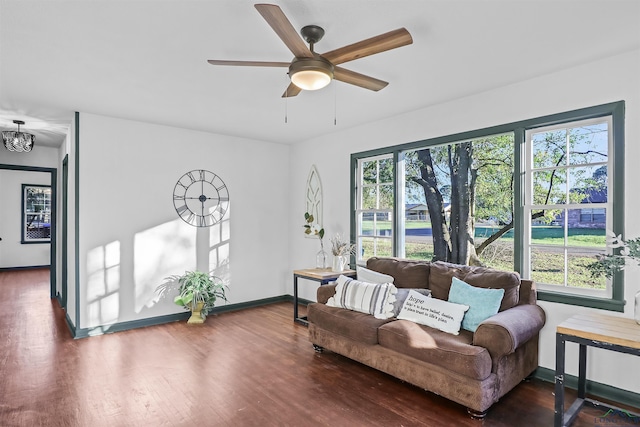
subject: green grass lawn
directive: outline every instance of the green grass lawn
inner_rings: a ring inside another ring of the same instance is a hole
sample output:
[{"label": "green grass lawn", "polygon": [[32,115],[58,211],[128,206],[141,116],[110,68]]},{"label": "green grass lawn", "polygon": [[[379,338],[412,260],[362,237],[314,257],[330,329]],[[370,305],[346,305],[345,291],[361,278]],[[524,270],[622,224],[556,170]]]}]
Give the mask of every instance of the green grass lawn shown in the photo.
[{"label": "green grass lawn", "polygon": [[[564,283],[564,257],[562,252],[552,248],[545,249],[539,247],[534,254],[532,277],[534,281],[551,284]],[[604,278],[592,279],[586,265],[594,261],[594,255],[576,253],[568,258],[568,274],[570,286],[597,289],[604,289],[606,285]],[[502,270],[513,270],[513,233],[509,232],[496,242],[489,246],[481,256],[481,260],[486,266]],[[604,248],[606,244],[605,230],[591,229],[570,229],[568,233],[568,245],[589,248]],[[561,227],[545,226],[533,227],[533,236],[532,243],[547,245],[564,245],[564,232]],[[429,238],[429,242],[405,242],[405,258],[428,260],[433,259],[433,246]],[[391,241],[385,239],[383,246],[378,247],[377,256],[391,256]],[[493,233],[493,229],[486,227],[477,227],[476,232],[477,241]],[[364,239],[365,259],[373,255],[373,239]],[[407,222],[407,228],[425,228],[431,225],[426,222]],[[390,222],[382,222],[378,221],[378,229],[391,228]]]},{"label": "green grass lawn", "polygon": [[[604,229],[572,228],[568,230],[567,242],[568,246],[599,247],[604,247],[606,244],[606,234]],[[564,231],[562,227],[556,226],[536,226],[532,228],[532,244],[564,245]],[[482,238],[490,236],[500,228],[498,227],[476,227],[475,234],[475,238]],[[425,221],[409,221],[405,222],[405,229],[415,229],[430,228],[432,223]],[[376,225],[378,230],[390,230],[392,226],[391,221],[377,221]],[[366,221],[362,223],[363,231],[373,231],[373,221]],[[500,238],[506,240],[513,239],[513,229]]]}]

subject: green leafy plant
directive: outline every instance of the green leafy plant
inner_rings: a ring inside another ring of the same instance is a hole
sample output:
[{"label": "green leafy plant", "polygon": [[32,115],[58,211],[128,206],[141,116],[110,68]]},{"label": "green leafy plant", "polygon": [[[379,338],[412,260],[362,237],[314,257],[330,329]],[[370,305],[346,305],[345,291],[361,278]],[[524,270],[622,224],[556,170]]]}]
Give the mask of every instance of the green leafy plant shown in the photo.
[{"label": "green leafy plant", "polygon": [[303,225],[305,234],[310,235],[317,235],[319,238],[322,252],[324,251],[323,240],[325,233],[324,228],[320,228],[318,224],[313,224],[315,219],[313,215],[305,211],[305,220],[306,224]]},{"label": "green leafy plant", "polygon": [[636,261],[640,267],[640,237],[634,239],[624,240],[621,235],[615,235],[612,231],[607,231],[607,246],[613,249],[620,248],[619,253],[598,255],[596,261],[586,266],[593,277],[599,277],[603,275],[608,278],[612,278],[615,273],[624,269],[628,260]]},{"label": "green leafy plant", "polygon": [[188,271],[181,275],[174,275],[166,277],[163,283],[158,289],[162,293],[172,288],[172,285],[178,284],[178,294],[174,299],[174,303],[183,307],[187,310],[194,310],[198,302],[203,302],[203,307],[200,313],[204,318],[215,305],[218,298],[228,302],[226,295],[227,287],[220,278],[208,273],[197,271]]},{"label": "green leafy plant", "polygon": [[315,219],[313,215],[305,211],[304,217],[305,215],[305,220],[306,224],[303,225],[305,234],[310,235],[318,235],[321,241],[322,241],[325,233],[324,228],[319,228],[318,224],[313,224]]}]

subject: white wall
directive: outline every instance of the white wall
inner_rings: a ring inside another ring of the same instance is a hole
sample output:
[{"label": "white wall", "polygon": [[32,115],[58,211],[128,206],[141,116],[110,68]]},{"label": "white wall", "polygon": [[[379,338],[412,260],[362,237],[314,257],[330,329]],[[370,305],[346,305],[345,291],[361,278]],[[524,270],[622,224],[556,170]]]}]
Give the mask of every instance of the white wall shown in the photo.
[{"label": "white wall", "polygon": [[57,163],[59,149],[45,146],[40,146],[36,144],[30,153],[21,153],[11,152],[2,147],[0,151],[0,164],[20,165],[23,166],[39,167],[58,168],[58,161]]},{"label": "white wall", "polygon": [[[22,218],[21,214],[22,206],[22,184],[51,185],[51,174],[46,172],[38,172],[0,169],[0,238],[0,268],[50,265],[50,244],[21,244],[21,236]],[[20,153],[10,152],[2,148],[0,152],[0,164],[38,167],[57,168],[58,149],[40,146],[36,145],[30,153]]]},{"label": "white wall", "polygon": [[[80,328],[93,328],[119,322],[135,320],[183,311],[169,300],[158,300],[155,290],[164,277],[203,267],[212,269],[225,280],[230,289],[228,296],[232,304],[282,295],[289,276],[287,270],[289,256],[287,226],[289,206],[289,146],[118,119],[82,113],[80,119],[79,249],[80,253]],[[185,173],[195,169],[205,169],[220,175],[229,189],[230,207],[223,222],[210,228],[195,228],[179,219],[173,204],[172,193],[177,180]]]},{"label": "white wall", "polygon": [[[640,236],[640,224],[635,220],[640,204],[635,183],[640,181],[640,171],[633,162],[640,157],[640,124],[637,119],[640,115],[640,50],[631,52],[443,104],[430,107],[368,125],[356,127],[304,142],[293,147],[291,157],[291,220],[290,233],[291,255],[289,269],[312,266],[318,243],[304,238],[300,227],[304,211],[304,187],[310,164],[315,162],[323,183],[324,197],[324,227],[328,235],[349,230],[349,157],[351,153],[441,136],[622,100],[626,101],[626,120],[625,179],[626,185],[625,228],[627,237]],[[598,349],[589,349],[587,377],[592,380],[635,392],[640,392],[636,357]],[[598,310],[545,302],[539,302],[547,314],[547,322],[541,334],[540,366],[555,370],[555,332],[557,324],[574,314]],[[640,288],[640,268],[628,268],[625,277],[625,297],[628,301],[623,316],[633,317],[633,296]],[[577,345],[569,344],[567,350],[567,372],[577,376]],[[301,297],[315,299],[314,286],[303,286]]]},{"label": "white wall", "polygon": [[39,172],[16,170],[6,170],[0,169],[0,238],[0,268],[40,266],[50,265],[50,243],[33,243],[25,244],[21,243],[22,237],[22,184],[28,184],[50,186],[51,182],[51,174],[47,172]]}]

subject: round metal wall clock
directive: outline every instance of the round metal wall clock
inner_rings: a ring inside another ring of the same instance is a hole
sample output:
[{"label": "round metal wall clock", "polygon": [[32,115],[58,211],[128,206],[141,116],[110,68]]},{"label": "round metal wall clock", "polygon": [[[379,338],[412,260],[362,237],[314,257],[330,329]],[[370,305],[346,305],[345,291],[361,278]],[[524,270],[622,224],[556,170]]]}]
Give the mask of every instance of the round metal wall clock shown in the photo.
[{"label": "round metal wall clock", "polygon": [[174,206],[180,218],[189,224],[198,227],[209,227],[221,221],[223,218],[229,206],[229,195],[227,187],[220,177],[214,173],[206,170],[193,170],[184,174],[177,182],[174,188],[173,197]]}]

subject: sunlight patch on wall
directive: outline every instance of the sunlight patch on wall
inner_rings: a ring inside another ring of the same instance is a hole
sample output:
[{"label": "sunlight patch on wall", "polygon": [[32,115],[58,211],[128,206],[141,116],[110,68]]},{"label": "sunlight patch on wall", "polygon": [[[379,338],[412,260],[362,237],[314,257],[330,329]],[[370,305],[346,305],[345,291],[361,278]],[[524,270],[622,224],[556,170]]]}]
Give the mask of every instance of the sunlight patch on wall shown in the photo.
[{"label": "sunlight patch on wall", "polygon": [[144,306],[150,307],[159,299],[156,290],[166,276],[182,274],[187,270],[194,270],[196,266],[195,228],[180,219],[177,219],[137,233],[134,238],[134,258],[135,312],[140,313]]},{"label": "sunlight patch on wall", "polygon": [[87,290],[88,324],[106,324],[116,322],[119,315],[120,269],[120,241],[115,241],[105,245],[97,247],[89,251],[87,255]]},{"label": "sunlight patch on wall", "polygon": [[227,286],[230,284],[230,218],[230,214],[227,210],[227,217],[217,224],[209,228],[209,268],[212,273],[222,279]]}]

